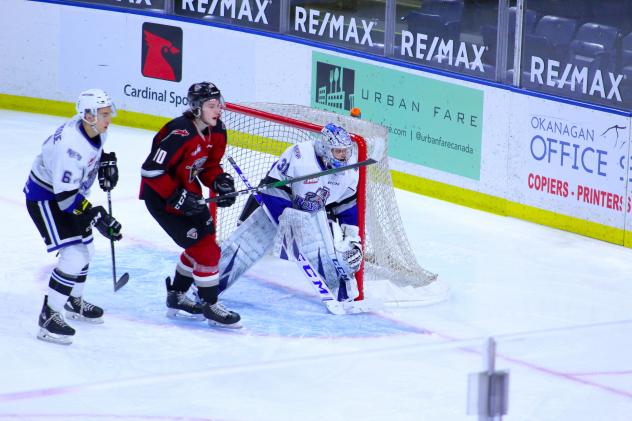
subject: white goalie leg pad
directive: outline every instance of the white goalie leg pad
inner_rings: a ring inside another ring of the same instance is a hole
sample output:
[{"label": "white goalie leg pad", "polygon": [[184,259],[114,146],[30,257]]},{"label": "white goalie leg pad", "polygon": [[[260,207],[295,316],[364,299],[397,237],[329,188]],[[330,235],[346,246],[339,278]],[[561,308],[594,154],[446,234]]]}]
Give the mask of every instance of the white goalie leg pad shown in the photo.
[{"label": "white goalie leg pad", "polygon": [[309,213],[287,207],[279,220],[279,234],[282,239],[291,238],[305,257],[324,279],[335,297],[339,297],[340,283],[344,282],[347,293],[343,300],[352,300],[358,296],[357,284],[353,276],[348,275],[338,259],[334,246],[334,242],[326,214],[322,211],[314,213]]},{"label": "white goalie leg pad", "polygon": [[276,225],[269,219],[264,210],[260,207],[249,216],[221,245],[220,273],[219,286],[220,294],[234,284],[240,276],[252,266],[272,248],[277,230]]},{"label": "white goalie leg pad", "polygon": [[323,238],[323,231],[327,233],[328,228],[322,231],[317,217],[317,213],[310,213],[287,207],[279,219],[279,237],[288,240],[291,249],[293,242],[303,255],[313,266],[325,280],[330,289],[338,286],[336,270],[329,257],[328,248],[326,241],[331,242],[331,238]]}]

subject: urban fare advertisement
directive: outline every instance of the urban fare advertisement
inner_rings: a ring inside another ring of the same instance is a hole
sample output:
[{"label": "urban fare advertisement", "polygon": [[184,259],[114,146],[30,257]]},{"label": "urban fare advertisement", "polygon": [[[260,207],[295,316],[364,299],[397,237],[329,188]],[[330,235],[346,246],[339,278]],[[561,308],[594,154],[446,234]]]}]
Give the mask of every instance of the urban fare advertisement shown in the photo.
[{"label": "urban fare advertisement", "polygon": [[458,85],[321,53],[314,52],[312,56],[312,73],[311,106],[347,115],[352,107],[359,107],[362,112],[362,118],[383,125],[388,129],[389,155],[398,159],[476,180],[480,179],[481,148],[483,124],[483,91]]}]

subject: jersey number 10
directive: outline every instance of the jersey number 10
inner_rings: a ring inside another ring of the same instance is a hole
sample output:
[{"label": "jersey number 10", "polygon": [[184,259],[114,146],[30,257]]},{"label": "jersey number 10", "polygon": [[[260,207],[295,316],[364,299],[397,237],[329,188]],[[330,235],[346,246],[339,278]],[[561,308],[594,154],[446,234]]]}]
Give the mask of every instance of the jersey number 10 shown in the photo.
[{"label": "jersey number 10", "polygon": [[156,163],[161,164],[163,164],[167,153],[166,151],[159,148],[156,152],[153,159]]}]

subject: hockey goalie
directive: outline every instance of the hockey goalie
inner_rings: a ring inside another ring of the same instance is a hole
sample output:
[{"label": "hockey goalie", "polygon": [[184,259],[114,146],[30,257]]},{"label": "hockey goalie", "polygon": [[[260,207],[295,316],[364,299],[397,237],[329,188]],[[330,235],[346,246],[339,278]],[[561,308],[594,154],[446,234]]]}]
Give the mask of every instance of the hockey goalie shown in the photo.
[{"label": "hockey goalie", "polygon": [[[338,302],[351,302],[359,295],[354,275],[360,268],[363,257],[361,239],[358,227],[357,188],[359,176],[357,167],[312,179],[254,193],[248,200],[240,216],[239,226],[222,244],[222,256],[220,262],[220,291],[224,291],[235,283],[241,275],[271,250],[280,248],[282,257],[293,254],[307,260],[322,279]],[[346,130],[331,123],[326,125],[314,141],[296,144],[286,149],[262,181],[262,184],[298,177],[332,168],[340,168],[358,161],[355,146]]]}]

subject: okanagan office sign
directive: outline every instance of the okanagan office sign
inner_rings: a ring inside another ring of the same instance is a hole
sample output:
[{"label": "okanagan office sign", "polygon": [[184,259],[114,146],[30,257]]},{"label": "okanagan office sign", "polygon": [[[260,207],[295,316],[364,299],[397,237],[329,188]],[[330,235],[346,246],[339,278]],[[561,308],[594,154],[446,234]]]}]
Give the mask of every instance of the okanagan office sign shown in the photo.
[{"label": "okanagan office sign", "polygon": [[388,129],[389,155],[395,158],[476,180],[480,180],[480,169],[483,117],[483,90],[475,89],[330,55],[314,52],[312,56],[312,75],[311,106],[347,115],[352,107],[361,108],[363,118],[383,125]]}]

